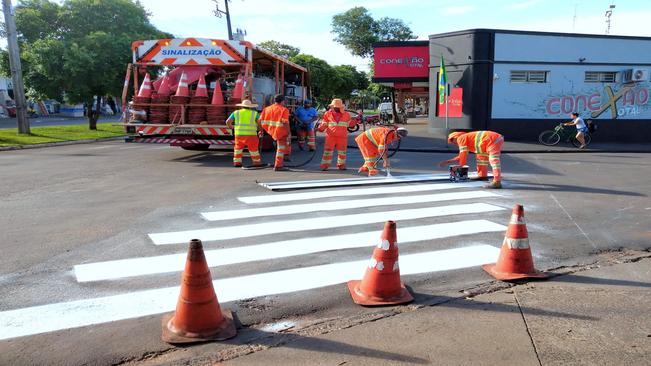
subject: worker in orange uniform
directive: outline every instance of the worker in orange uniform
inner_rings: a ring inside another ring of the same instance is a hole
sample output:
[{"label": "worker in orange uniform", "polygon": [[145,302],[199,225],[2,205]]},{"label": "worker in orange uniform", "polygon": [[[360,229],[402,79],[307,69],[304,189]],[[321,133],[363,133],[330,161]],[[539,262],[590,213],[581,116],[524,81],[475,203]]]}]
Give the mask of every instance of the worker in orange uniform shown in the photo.
[{"label": "worker in orange uniform", "polygon": [[289,111],[284,105],[285,99],[283,95],[276,95],[274,99],[275,103],[265,108],[264,109],[260,117],[261,127],[276,141],[277,147],[274,165],[274,171],[280,171],[287,170],[287,168],[283,167],[285,156],[289,154],[289,148],[291,141],[289,118]]},{"label": "worker in orange uniform", "polygon": [[250,100],[246,99],[241,103],[235,105],[242,108],[233,112],[226,121],[227,127],[234,129],[235,141],[233,155],[233,166],[238,167],[242,167],[242,157],[244,148],[248,149],[253,163],[252,167],[258,167],[262,166],[259,150],[259,141],[258,132],[261,128],[259,121],[260,114],[254,109],[259,105],[253,104]]},{"label": "worker in orange uniform", "polygon": [[355,140],[364,159],[364,164],[359,168],[358,173],[368,172],[368,176],[374,176],[378,174],[378,170],[376,164],[380,158],[384,158],[384,168],[390,167],[387,149],[390,144],[396,140],[408,136],[408,131],[404,128],[398,128],[376,127],[365,131],[356,137]]},{"label": "worker in orange uniform", "polygon": [[333,156],[335,147],[338,151],[337,160],[337,168],[341,170],[346,170],[346,154],[348,139],[348,128],[354,126],[355,122],[351,118],[350,114],[345,109],[341,99],[333,99],[329,106],[329,110],[324,114],[323,119],[317,128],[319,132],[326,132],[326,136],[323,155],[320,167],[324,171],[329,169]]},{"label": "worker in orange uniform", "polygon": [[440,162],[439,166],[443,167],[455,161],[460,165],[466,165],[467,161],[468,152],[472,152],[476,154],[477,172],[477,176],[476,180],[488,180],[488,164],[490,163],[493,175],[493,181],[484,188],[501,189],[501,167],[500,158],[501,148],[504,142],[504,138],[501,134],[491,131],[475,131],[473,132],[453,132],[448,135],[448,143],[459,145],[459,154],[454,158]]}]

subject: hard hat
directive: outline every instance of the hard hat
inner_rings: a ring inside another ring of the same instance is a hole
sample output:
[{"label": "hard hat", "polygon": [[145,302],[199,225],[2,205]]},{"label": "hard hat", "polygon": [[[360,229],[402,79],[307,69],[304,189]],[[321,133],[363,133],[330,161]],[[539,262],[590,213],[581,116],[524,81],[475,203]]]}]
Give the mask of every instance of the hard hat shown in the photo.
[{"label": "hard hat", "polygon": [[459,137],[460,136],[464,134],[464,132],[456,131],[458,132],[453,132],[448,135],[448,140],[447,138],[448,143],[452,143],[453,142],[452,140]]},{"label": "hard hat", "polygon": [[408,130],[405,128],[401,127],[396,129],[396,133],[401,137],[406,137],[408,134]]}]

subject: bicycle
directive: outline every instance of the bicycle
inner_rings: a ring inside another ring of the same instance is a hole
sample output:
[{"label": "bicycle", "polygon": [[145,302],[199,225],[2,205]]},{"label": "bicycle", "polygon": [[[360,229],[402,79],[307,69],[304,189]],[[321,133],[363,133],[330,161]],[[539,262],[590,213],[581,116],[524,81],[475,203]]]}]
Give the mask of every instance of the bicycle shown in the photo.
[{"label": "bicycle", "polygon": [[[575,129],[567,128],[561,123],[552,130],[548,130],[544,131],[540,134],[538,139],[541,144],[548,146],[552,146],[556,145],[563,139],[576,147],[580,147],[581,143],[576,139],[576,133]],[[591,135],[587,132],[584,133],[585,146],[589,145],[591,141]]]}]

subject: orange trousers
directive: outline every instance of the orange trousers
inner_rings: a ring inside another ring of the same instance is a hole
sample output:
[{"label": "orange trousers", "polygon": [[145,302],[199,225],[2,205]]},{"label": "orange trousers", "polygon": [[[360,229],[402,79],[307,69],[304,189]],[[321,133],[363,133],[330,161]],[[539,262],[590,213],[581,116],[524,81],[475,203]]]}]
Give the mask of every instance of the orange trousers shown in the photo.
[{"label": "orange trousers", "polygon": [[251,158],[254,165],[261,165],[261,157],[259,151],[259,140],[258,136],[235,136],[235,142],[233,156],[233,165],[237,167],[242,166],[242,158],[244,149],[248,149]]},{"label": "orange trousers", "polygon": [[307,129],[299,129],[297,134],[298,138],[298,145],[300,149],[304,148],[306,137],[307,139],[307,144],[309,151],[314,151],[316,148],[315,135],[315,131],[312,127]]},{"label": "orange trousers", "polygon": [[379,157],[379,153],[378,148],[369,141],[360,141],[362,140],[358,141],[357,140],[359,149],[364,159],[364,163],[360,169],[360,173],[361,172],[369,171],[369,175],[374,175],[378,173],[378,169],[376,167],[376,163]]},{"label": "orange trousers", "polygon": [[493,175],[493,181],[501,181],[501,163],[500,159],[501,149],[504,142],[503,137],[489,144],[486,149],[486,153],[480,153],[476,154],[477,172],[478,176],[482,177],[486,177],[488,174],[488,165],[490,164]]},{"label": "orange trousers", "polygon": [[291,135],[286,135],[276,140],[277,148],[275,158],[274,167],[279,168],[283,167],[285,156],[290,154],[291,150]]},{"label": "orange trousers", "polygon": [[340,169],[345,169],[346,165],[346,160],[347,140],[347,136],[337,137],[326,136],[324,147],[324,151],[322,159],[320,166],[321,169],[328,169],[330,165],[333,158],[334,150],[336,148],[338,152],[337,159],[337,167]]}]

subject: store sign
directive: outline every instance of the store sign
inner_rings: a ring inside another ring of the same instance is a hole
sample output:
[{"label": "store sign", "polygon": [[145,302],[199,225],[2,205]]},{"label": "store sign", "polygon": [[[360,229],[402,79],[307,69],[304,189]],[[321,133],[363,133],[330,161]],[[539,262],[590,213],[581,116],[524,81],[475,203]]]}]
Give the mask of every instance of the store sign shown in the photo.
[{"label": "store sign", "polygon": [[427,79],[429,75],[429,49],[426,44],[425,46],[389,47],[378,47],[374,48],[374,78],[420,78]]},{"label": "store sign", "polygon": [[625,84],[617,86],[605,86],[602,91],[596,90],[583,93],[567,94],[548,97],[545,103],[545,114],[550,117],[566,116],[573,112],[577,112],[585,117],[596,118],[605,118],[616,119],[619,117],[636,117],[644,114],[648,114],[649,107],[651,107],[650,98],[650,91],[648,83],[639,83],[635,84]]},{"label": "store sign", "polygon": [[[447,113],[447,117],[452,118],[459,118],[463,116],[462,108],[463,106],[463,88],[452,88],[448,97],[447,106],[448,109]],[[439,103],[437,110],[437,117],[442,117],[443,119],[446,115],[446,103]],[[436,100],[440,100],[438,96]]]}]

